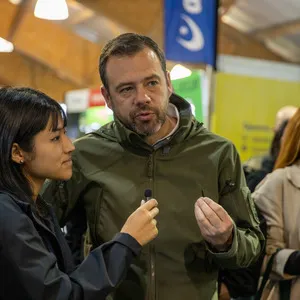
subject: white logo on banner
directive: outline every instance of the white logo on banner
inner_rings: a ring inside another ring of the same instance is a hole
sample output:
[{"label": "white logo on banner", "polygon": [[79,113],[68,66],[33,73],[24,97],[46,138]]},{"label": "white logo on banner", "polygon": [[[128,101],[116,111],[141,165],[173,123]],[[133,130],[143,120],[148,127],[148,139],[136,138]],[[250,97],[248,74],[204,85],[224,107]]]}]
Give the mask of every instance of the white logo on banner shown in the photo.
[{"label": "white logo on banner", "polygon": [[191,14],[200,14],[202,11],[202,1],[200,0],[183,0],[183,6],[185,10],[186,11]]},{"label": "white logo on banner", "polygon": [[[177,42],[183,46],[185,48],[191,51],[198,51],[204,48],[205,43],[203,35],[201,30],[197,24],[187,15],[185,14],[181,14],[181,18],[186,22],[186,25],[184,25],[179,28],[179,32],[181,36],[186,36],[190,31],[192,35],[192,37],[189,41],[181,37],[177,37]],[[183,0],[183,6],[186,12],[187,12],[191,14],[201,14],[202,10],[202,1],[200,0]]]}]

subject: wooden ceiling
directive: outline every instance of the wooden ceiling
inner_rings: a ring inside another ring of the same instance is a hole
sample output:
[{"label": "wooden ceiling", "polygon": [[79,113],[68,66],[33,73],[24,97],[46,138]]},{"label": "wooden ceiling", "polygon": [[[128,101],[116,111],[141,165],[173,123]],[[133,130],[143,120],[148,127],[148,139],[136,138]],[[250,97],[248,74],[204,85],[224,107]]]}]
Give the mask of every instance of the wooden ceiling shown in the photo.
[{"label": "wooden ceiling", "polygon": [[[98,73],[98,57],[105,42],[121,33],[130,31],[148,35],[157,41],[159,45],[163,47],[163,0],[111,0],[107,1],[81,0],[71,0],[67,1],[70,13],[69,19],[59,22],[53,22],[35,18],[33,14],[35,0],[24,0],[18,5],[14,5],[8,0],[0,0],[0,36],[14,43],[15,49],[14,53],[0,53],[0,84],[21,85],[28,85],[44,91],[59,101],[63,101],[64,93],[69,90],[88,87],[95,87],[101,85]],[[291,22],[276,28],[275,26],[247,34],[241,32],[228,23],[223,21],[223,17],[229,14],[233,7],[238,4],[235,0],[223,0],[220,12],[218,53],[243,56],[278,61],[288,61],[288,60],[268,49],[263,43],[266,36],[270,38],[285,33],[298,32],[299,23]],[[168,67],[171,68],[176,62],[168,62]]]}]

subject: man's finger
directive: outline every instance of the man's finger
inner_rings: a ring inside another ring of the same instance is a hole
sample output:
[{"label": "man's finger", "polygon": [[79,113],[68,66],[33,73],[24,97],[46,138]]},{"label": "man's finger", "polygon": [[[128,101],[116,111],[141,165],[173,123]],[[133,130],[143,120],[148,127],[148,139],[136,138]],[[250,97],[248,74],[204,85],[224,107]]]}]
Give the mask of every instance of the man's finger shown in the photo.
[{"label": "man's finger", "polygon": [[210,223],[213,227],[220,228],[222,220],[219,217],[211,207],[205,202],[204,198],[201,198],[197,200],[197,203],[200,207],[205,216]]},{"label": "man's finger", "polygon": [[227,219],[228,215],[225,209],[221,206],[209,198],[205,197],[206,198],[203,198],[205,202],[215,213],[222,221],[225,221]]},{"label": "man's finger", "polygon": [[150,211],[151,218],[152,217],[153,218],[158,215],[159,211],[160,210],[156,207],[154,208]]},{"label": "man's finger", "polygon": [[156,219],[152,219],[151,223],[155,226],[157,226],[157,220]]},{"label": "man's finger", "polygon": [[201,230],[205,230],[206,232],[210,232],[212,228],[212,226],[205,216],[201,209],[198,205],[195,205],[195,216],[198,224]]},{"label": "man's finger", "polygon": [[152,199],[148,201],[142,205],[142,207],[150,211],[151,210],[158,205],[158,202],[154,199]]}]

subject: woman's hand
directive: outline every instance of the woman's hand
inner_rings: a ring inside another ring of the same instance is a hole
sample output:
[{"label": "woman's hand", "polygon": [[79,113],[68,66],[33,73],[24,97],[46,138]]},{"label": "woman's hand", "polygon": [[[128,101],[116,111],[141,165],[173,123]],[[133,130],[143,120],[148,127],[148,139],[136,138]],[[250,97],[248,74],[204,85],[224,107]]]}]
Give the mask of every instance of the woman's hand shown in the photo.
[{"label": "woman's hand", "polygon": [[121,230],[121,232],[129,234],[134,238],[135,238],[140,245],[143,246],[152,240],[158,235],[157,222],[154,218],[156,217],[160,210],[157,207],[158,203],[154,198],[141,205],[136,211],[135,211],[130,215]]}]

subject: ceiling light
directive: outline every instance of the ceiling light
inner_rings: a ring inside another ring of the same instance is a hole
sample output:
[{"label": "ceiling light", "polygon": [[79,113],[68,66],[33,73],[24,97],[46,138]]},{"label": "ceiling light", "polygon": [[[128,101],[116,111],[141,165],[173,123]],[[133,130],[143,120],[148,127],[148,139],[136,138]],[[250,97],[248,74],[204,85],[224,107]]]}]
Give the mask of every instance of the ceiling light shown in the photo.
[{"label": "ceiling light", "polygon": [[19,5],[22,1],[23,0],[9,0],[9,2],[15,5]]},{"label": "ceiling light", "polygon": [[176,64],[172,69],[170,73],[171,80],[181,79],[182,78],[189,77],[192,73],[193,72],[189,69],[179,64]]},{"label": "ceiling light", "polygon": [[0,52],[12,52],[14,49],[14,47],[12,43],[0,37]]},{"label": "ceiling light", "polygon": [[68,7],[66,1],[64,0],[38,0],[35,7],[34,14],[37,18],[45,19],[50,20],[63,20],[67,19],[69,15],[68,11]]}]

